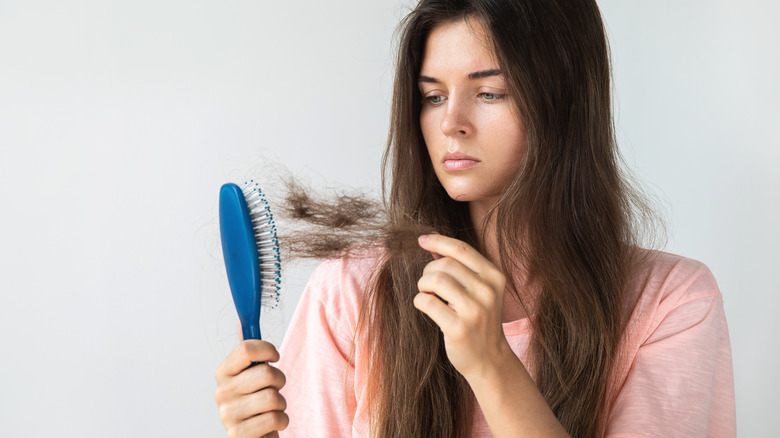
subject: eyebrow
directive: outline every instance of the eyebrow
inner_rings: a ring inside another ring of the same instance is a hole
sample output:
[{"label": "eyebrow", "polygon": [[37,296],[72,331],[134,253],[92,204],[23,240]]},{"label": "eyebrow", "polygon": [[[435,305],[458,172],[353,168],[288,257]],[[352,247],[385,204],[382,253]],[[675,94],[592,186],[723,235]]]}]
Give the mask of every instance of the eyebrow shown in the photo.
[{"label": "eyebrow", "polygon": [[[499,69],[492,69],[488,70],[480,71],[468,74],[468,79],[472,80],[484,78],[494,76],[498,76],[502,74]],[[420,75],[418,78],[418,82],[431,83],[437,83],[441,82],[437,79],[429,76]]]}]

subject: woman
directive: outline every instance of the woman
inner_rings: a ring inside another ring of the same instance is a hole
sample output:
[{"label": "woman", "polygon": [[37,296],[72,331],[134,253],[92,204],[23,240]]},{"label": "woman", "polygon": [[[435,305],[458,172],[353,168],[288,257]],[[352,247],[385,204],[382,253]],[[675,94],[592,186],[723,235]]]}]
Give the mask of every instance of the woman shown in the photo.
[{"label": "woman", "polygon": [[[603,24],[595,1],[423,0],[404,22],[395,83],[391,128],[384,165],[390,172],[388,228],[421,227],[436,231],[420,235],[417,248],[389,241],[325,263],[313,274],[278,356],[272,345],[258,341],[241,343],[217,370],[217,403],[230,436],[259,436],[286,428],[289,436],[634,436],[733,436],[735,431],[730,349],[720,293],[706,266],[679,256],[639,249],[638,240],[649,211],[621,176],[612,128],[608,51]],[[278,370],[266,364],[246,369],[252,361],[279,361]]]}]

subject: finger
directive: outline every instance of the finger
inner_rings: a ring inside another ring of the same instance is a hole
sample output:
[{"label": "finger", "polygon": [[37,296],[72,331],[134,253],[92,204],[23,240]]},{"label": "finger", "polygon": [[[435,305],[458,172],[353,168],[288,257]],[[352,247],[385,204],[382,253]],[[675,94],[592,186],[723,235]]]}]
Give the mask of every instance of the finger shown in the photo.
[{"label": "finger", "polygon": [[275,362],[279,360],[279,353],[273,345],[267,342],[259,340],[245,340],[240,343],[231,351],[227,357],[218,368],[215,374],[218,383],[227,378],[235,376],[239,374],[250,366],[254,362]]},{"label": "finger", "polygon": [[417,285],[420,292],[433,294],[443,300],[451,307],[456,309],[468,306],[471,299],[468,294],[463,285],[447,273],[439,271],[432,271],[434,272],[425,273],[418,281]]},{"label": "finger", "polygon": [[285,429],[289,422],[289,418],[284,412],[278,411],[269,411],[253,417],[239,423],[235,426],[233,431],[229,431],[229,436],[254,437],[262,436],[276,431]]},{"label": "finger", "polygon": [[495,282],[493,285],[489,280],[482,278],[459,262],[451,257],[445,257],[441,259],[433,261],[427,264],[423,271],[423,276],[429,275],[432,276],[442,273],[451,277],[461,285],[464,291],[470,299],[463,304],[471,306],[476,302],[488,307],[497,300],[502,300],[503,296],[503,283]]},{"label": "finger", "polygon": [[430,235],[423,235],[418,238],[419,245],[430,252],[434,252],[445,257],[451,257],[459,262],[482,278],[489,282],[494,288],[503,289],[503,275],[493,263],[471,246],[460,240],[437,234]]},{"label": "finger", "polygon": [[430,252],[434,252],[442,256],[451,257],[457,260],[473,271],[479,273],[489,268],[495,269],[495,266],[481,254],[471,246],[460,240],[437,234],[421,235],[418,239],[420,246]]},{"label": "finger", "polygon": [[250,394],[269,387],[279,390],[286,384],[286,377],[282,371],[266,363],[262,363],[248,369],[232,379],[224,385],[227,389],[242,395]]},{"label": "finger", "polygon": [[414,297],[413,302],[414,306],[432,319],[446,335],[457,323],[458,317],[455,311],[450,307],[439,299],[433,294],[424,292],[420,292]]},{"label": "finger", "polygon": [[245,396],[269,388],[279,390],[286,384],[286,377],[281,371],[270,365],[266,364],[260,364],[246,370],[237,376],[225,380],[218,385],[214,397],[217,404],[221,406],[228,403],[232,403]]},{"label": "finger", "polygon": [[255,416],[261,413],[273,411],[284,411],[287,405],[286,401],[276,388],[266,388],[251,394],[245,395],[235,400],[220,407],[220,416],[224,419],[228,419],[232,421],[242,421]]},{"label": "finger", "polygon": [[485,282],[475,272],[468,268],[460,262],[451,257],[442,257],[429,263],[428,262],[423,271],[423,275],[439,272],[445,273],[449,275],[465,287],[468,288],[476,282]]}]

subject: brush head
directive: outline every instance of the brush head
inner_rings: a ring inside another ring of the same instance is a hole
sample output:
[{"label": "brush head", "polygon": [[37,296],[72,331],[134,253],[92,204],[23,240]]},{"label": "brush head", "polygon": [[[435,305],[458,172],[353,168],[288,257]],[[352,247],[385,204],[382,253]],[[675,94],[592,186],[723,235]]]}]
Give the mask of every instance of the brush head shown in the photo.
[{"label": "brush head", "polygon": [[227,274],[235,306],[241,322],[244,339],[261,339],[259,323],[261,306],[277,307],[279,301],[281,278],[281,262],[276,227],[266,198],[256,182],[251,181],[240,187],[232,183],[224,184],[220,191],[219,213],[221,241]]}]

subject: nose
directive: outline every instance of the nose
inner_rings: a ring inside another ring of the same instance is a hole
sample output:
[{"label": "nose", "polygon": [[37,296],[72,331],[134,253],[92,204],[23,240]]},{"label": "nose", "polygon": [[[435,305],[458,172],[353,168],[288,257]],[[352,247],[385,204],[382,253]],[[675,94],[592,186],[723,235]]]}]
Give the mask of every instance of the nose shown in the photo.
[{"label": "nose", "polygon": [[458,99],[452,98],[448,100],[446,110],[441,121],[441,129],[444,134],[448,136],[469,136],[473,131],[473,126],[471,122],[470,112],[466,103]]}]

